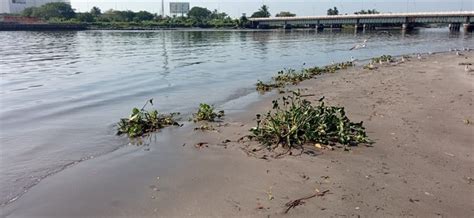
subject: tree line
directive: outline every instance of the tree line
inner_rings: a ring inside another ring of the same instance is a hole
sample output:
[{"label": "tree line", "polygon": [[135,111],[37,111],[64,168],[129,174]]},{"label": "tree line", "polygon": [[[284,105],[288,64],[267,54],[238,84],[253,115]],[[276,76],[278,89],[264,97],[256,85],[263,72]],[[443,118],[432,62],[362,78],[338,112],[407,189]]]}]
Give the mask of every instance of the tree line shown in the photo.
[{"label": "tree line", "polygon": [[[238,19],[231,18],[228,14],[214,10],[212,11],[203,7],[194,7],[184,16],[162,16],[155,13],[151,13],[147,11],[140,11],[136,12],[128,10],[121,11],[112,9],[104,11],[97,7],[93,7],[89,12],[77,12],[72,8],[70,4],[59,2],[54,2],[45,4],[39,7],[32,7],[25,9],[22,13],[23,16],[40,18],[52,22],[67,22],[88,23],[99,26],[122,25],[119,27],[134,26],[154,26],[177,27],[248,27],[250,23],[247,17],[244,15]],[[262,5],[256,12],[252,13],[251,18],[259,18],[272,17],[268,6]],[[281,11],[274,16],[279,17],[293,17],[297,14],[287,11]],[[337,7],[328,9],[327,15],[339,15]],[[376,14],[380,12],[373,10],[355,12],[355,14]]]}]

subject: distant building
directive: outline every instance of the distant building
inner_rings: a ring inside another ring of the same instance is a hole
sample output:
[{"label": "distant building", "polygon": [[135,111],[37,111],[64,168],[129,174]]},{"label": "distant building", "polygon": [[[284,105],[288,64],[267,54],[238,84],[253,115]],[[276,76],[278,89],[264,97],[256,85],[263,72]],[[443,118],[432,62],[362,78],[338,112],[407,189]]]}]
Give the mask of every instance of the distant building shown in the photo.
[{"label": "distant building", "polygon": [[21,13],[25,8],[32,7],[38,7],[51,2],[64,2],[69,3],[69,0],[0,0],[0,14],[5,13],[10,14],[17,13]]}]

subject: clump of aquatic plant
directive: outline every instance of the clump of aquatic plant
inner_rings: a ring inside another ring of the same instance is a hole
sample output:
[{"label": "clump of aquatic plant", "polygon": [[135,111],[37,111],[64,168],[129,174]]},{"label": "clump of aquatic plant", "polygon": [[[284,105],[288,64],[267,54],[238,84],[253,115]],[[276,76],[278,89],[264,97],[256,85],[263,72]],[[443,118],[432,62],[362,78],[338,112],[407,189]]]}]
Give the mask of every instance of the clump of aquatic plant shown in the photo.
[{"label": "clump of aquatic plant", "polygon": [[353,66],[353,62],[344,62],[330,65],[320,68],[321,67],[303,68],[300,72],[293,69],[286,69],[278,72],[276,76],[272,77],[272,82],[268,83],[265,83],[259,80],[256,85],[256,90],[260,92],[265,92],[270,91],[275,88],[281,88],[289,84],[295,85],[305,80],[313,78],[315,76],[320,75],[324,73],[334,73],[342,69],[347,69],[348,67]]},{"label": "clump of aquatic plant", "polygon": [[362,123],[352,123],[346,115],[343,107],[327,106],[324,101],[324,97],[319,100],[317,105],[313,105],[308,101],[302,98],[299,90],[291,92],[293,94],[273,101],[273,109],[268,112],[264,117],[257,115],[257,126],[251,129],[251,137],[271,149],[275,145],[282,145],[287,148],[297,148],[308,143],[319,143],[323,144],[338,143],[345,145],[354,146],[360,143],[368,143],[369,141]]},{"label": "clump of aquatic plant", "polygon": [[269,83],[265,83],[259,80],[258,81],[256,85],[256,90],[260,92],[266,92],[270,91],[274,88],[279,88],[279,85],[277,84]]},{"label": "clump of aquatic plant", "polygon": [[390,55],[381,55],[383,56],[372,58],[371,61],[373,63],[378,63],[382,64],[385,63],[389,63],[394,62],[394,58]]},{"label": "clump of aquatic plant", "polygon": [[330,65],[328,65],[323,68],[323,72],[326,73],[334,73],[338,71],[338,70],[347,69],[349,67],[353,66],[353,62],[341,62],[343,63],[338,63]]},{"label": "clump of aquatic plant", "polygon": [[363,66],[363,69],[373,70],[378,68],[376,66],[375,67],[373,63],[369,63],[369,64]]},{"label": "clump of aquatic plant", "polygon": [[153,132],[168,126],[179,126],[179,125],[175,118],[180,113],[161,114],[156,110],[152,110],[148,111],[144,109],[148,104],[153,105],[153,99],[149,99],[141,109],[135,108],[132,109],[132,112],[128,118],[123,118],[119,121],[118,126],[117,133],[118,135],[127,134],[131,138],[139,137],[148,133]]},{"label": "clump of aquatic plant", "polygon": [[295,71],[297,70],[291,69],[284,69],[286,70],[279,71],[276,76],[272,78],[276,85],[277,84],[297,84],[303,81],[312,77],[312,75],[303,70],[300,72]]},{"label": "clump of aquatic plant", "polygon": [[207,121],[212,122],[216,121],[216,118],[221,119],[224,115],[224,111],[222,110],[217,112],[213,111],[215,110],[213,106],[203,103],[201,103],[197,112],[198,113],[193,114],[193,120],[194,122],[203,121]]}]

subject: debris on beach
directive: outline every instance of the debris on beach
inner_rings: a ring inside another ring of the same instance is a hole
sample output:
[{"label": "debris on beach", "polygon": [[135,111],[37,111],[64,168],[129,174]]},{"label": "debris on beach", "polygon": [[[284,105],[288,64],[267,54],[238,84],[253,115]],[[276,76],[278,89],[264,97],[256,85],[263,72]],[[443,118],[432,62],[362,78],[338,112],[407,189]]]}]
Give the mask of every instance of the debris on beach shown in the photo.
[{"label": "debris on beach", "polygon": [[372,63],[368,63],[370,64],[364,65],[363,69],[374,70],[378,68]]},{"label": "debris on beach", "polygon": [[208,144],[210,143],[204,142],[200,142],[194,145],[196,146],[194,147],[199,148],[208,147]]},{"label": "debris on beach", "polygon": [[216,131],[216,128],[212,125],[208,123],[203,123],[205,124],[201,124],[200,126],[194,128],[194,130],[209,131]]},{"label": "debris on beach", "polygon": [[326,190],[321,192],[319,190],[315,190],[317,191],[313,194],[305,197],[290,201],[285,204],[286,208],[286,209],[284,212],[284,214],[287,214],[291,209],[303,204],[305,204],[305,200],[307,200],[316,197],[321,197],[328,193],[329,191],[330,190]]},{"label": "debris on beach", "polygon": [[198,113],[193,114],[193,121],[196,122],[202,121],[215,122],[217,118],[218,119],[221,119],[225,115],[223,110],[216,112],[213,110],[215,109],[214,106],[208,105],[210,104],[201,103],[197,112]]},{"label": "debris on beach", "polygon": [[117,133],[118,135],[127,134],[130,138],[134,138],[142,136],[148,133],[153,132],[168,126],[182,126],[176,121],[175,117],[179,115],[179,113],[161,114],[156,110],[152,110],[148,111],[144,109],[148,104],[153,105],[153,99],[149,99],[141,109],[135,108],[132,109],[132,112],[128,118],[123,118],[119,121]]},{"label": "debris on beach", "polygon": [[[196,123],[200,123],[200,125],[194,128],[194,130],[207,131],[212,131],[219,132],[214,125],[210,124],[210,122],[216,122],[221,120],[224,116],[225,115],[223,110],[216,112],[214,106],[208,104],[202,103],[201,103],[197,112],[193,114],[193,116],[192,120]],[[221,128],[222,123],[216,126]]]},{"label": "debris on beach", "polygon": [[274,199],[274,197],[272,193],[272,188],[271,185],[268,191],[267,190],[268,200],[270,200],[270,201]]},{"label": "debris on beach", "polygon": [[324,101],[324,97],[319,100],[319,105],[314,106],[308,101],[302,98],[299,90],[289,95],[273,101],[273,110],[269,111],[264,117],[257,115],[257,126],[250,130],[252,134],[250,137],[264,145],[270,150],[274,150],[279,145],[289,151],[294,148],[299,148],[303,149],[303,145],[310,143],[317,147],[323,147],[323,145],[329,145],[338,143],[346,146],[355,146],[361,143],[370,143],[363,126],[363,122],[357,123],[352,123],[346,115],[343,107],[327,106]]},{"label": "debris on beach", "polygon": [[393,57],[390,55],[381,55],[383,56],[373,58],[371,59],[371,63],[374,64],[378,63],[381,64],[386,63],[390,63],[395,61]]},{"label": "debris on beach", "polygon": [[[340,63],[336,63],[322,67],[318,67],[304,68],[302,70],[298,71],[294,69],[285,69],[278,72],[276,76],[272,77],[272,82],[266,83],[259,80],[256,84],[256,90],[260,92],[260,93],[264,93],[272,90],[275,88],[283,88],[287,85],[295,85],[305,80],[313,78],[318,75],[326,73],[334,73],[342,69],[346,69],[349,67],[353,66],[353,62],[344,62]],[[280,93],[282,92],[280,89]]]}]

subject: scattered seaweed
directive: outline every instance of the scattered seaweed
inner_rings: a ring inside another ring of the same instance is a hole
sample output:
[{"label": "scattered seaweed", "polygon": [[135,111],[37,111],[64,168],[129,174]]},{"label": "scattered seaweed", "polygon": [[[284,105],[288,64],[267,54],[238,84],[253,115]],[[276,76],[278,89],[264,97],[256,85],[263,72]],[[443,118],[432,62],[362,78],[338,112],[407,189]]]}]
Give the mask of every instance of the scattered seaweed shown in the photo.
[{"label": "scattered seaweed", "polygon": [[346,115],[343,107],[326,106],[324,102],[324,97],[319,100],[319,105],[314,106],[308,101],[302,98],[299,90],[291,92],[293,94],[273,101],[273,110],[270,110],[263,119],[261,115],[257,113],[257,126],[250,129],[251,137],[267,147],[271,150],[275,148],[274,145],[281,145],[287,149],[300,148],[305,144],[310,143],[320,143],[322,144],[337,143],[344,145],[354,146],[360,143],[370,143],[363,126],[363,122],[357,123],[351,122]]},{"label": "scattered seaweed", "polygon": [[298,84],[303,81],[309,79],[314,78],[314,76],[320,75],[324,73],[334,73],[342,69],[346,69],[351,66],[353,66],[353,62],[344,62],[330,65],[320,68],[321,67],[304,68],[298,72],[294,69],[285,69],[278,72],[276,76],[272,77],[272,81],[268,83],[265,83],[259,80],[256,85],[256,90],[262,93],[270,91],[275,88],[282,88],[289,84],[294,85]]},{"label": "scattered seaweed", "polygon": [[204,103],[201,103],[197,112],[198,113],[193,114],[193,121],[196,122],[202,121],[215,122],[217,117],[218,120],[219,119],[220,119],[225,115],[223,110],[216,112],[213,110],[216,109],[212,106]]},{"label": "scattered seaweed", "polygon": [[289,68],[291,69],[286,69],[278,72],[276,76],[272,78],[275,83],[275,84],[284,86],[284,84],[291,84],[295,85],[307,79],[312,78],[313,75],[309,74],[307,71],[303,70],[300,72],[298,72],[294,69]]},{"label": "scattered seaweed", "polygon": [[144,109],[148,104],[153,105],[153,99],[149,99],[141,109],[135,108],[132,109],[132,112],[128,118],[123,118],[119,121],[118,126],[117,133],[118,135],[127,134],[130,138],[134,138],[142,136],[148,133],[153,132],[168,126],[181,126],[174,118],[180,113],[161,114],[156,110],[152,110],[148,111]]}]

